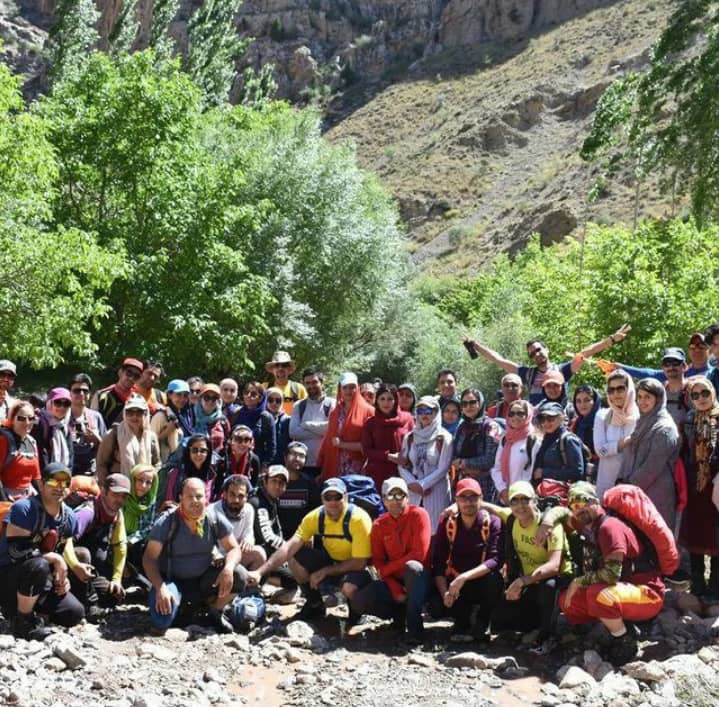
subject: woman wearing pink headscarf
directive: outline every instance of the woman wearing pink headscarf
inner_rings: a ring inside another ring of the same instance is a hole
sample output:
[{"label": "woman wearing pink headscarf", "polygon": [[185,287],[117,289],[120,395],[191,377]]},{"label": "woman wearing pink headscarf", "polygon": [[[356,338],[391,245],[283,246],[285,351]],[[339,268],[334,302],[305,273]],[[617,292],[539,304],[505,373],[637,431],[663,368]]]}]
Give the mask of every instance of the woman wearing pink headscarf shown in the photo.
[{"label": "woman wearing pink headscarf", "polygon": [[596,484],[598,497],[601,499],[605,491],[615,485],[621,466],[623,451],[640,415],[635,400],[635,387],[631,378],[624,370],[615,370],[607,377],[606,394],[609,407],[598,411],[595,417],[593,432],[595,449],[599,459]]},{"label": "woman wearing pink headscarf", "polygon": [[500,500],[503,504],[508,505],[507,490],[510,485],[520,480],[531,481],[535,458],[541,444],[541,440],[537,439],[533,431],[531,423],[533,410],[528,401],[522,399],[511,402],[506,412],[507,429],[497,449],[491,475]]}]

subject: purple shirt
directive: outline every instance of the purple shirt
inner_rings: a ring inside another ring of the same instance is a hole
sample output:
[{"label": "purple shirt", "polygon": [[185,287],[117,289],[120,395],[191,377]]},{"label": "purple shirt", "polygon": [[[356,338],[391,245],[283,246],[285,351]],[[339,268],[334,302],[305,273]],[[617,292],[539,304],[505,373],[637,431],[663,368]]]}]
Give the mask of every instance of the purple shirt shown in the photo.
[{"label": "purple shirt", "polygon": [[[457,517],[457,532],[451,550],[452,567],[460,573],[476,568],[483,561],[486,567],[493,571],[499,571],[503,563],[503,540],[501,521],[497,516],[489,514],[485,511],[480,511],[472,528],[466,528],[461,518]],[[449,518],[444,518],[440,524],[435,535],[435,545],[432,564],[432,576],[441,576],[445,574],[450,553],[450,545],[446,529]],[[485,543],[483,536],[482,529],[485,516],[489,516],[489,535]]]}]

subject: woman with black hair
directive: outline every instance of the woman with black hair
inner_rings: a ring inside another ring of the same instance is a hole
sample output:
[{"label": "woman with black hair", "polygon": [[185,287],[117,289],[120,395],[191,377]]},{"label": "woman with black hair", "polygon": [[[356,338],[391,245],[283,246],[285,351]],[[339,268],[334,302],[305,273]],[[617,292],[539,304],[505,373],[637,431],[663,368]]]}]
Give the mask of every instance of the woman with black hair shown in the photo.
[{"label": "woman with black hair", "polygon": [[189,437],[186,445],[183,445],[179,463],[175,467],[170,469],[166,478],[166,483],[158,496],[163,502],[161,511],[175,507],[179,502],[183,482],[188,478],[200,478],[203,482],[205,487],[206,505],[217,499],[216,483],[217,479],[217,472],[216,468],[217,460],[212,451],[209,436],[205,434],[194,434]]},{"label": "woman with black hair", "polygon": [[596,472],[599,458],[595,450],[594,435],[594,425],[596,416],[601,406],[601,396],[598,390],[587,384],[582,384],[575,389],[573,397],[573,404],[575,415],[568,427],[569,431],[574,433],[590,451],[589,463],[585,469],[585,479],[595,484]]},{"label": "woman with black hair", "polygon": [[248,427],[252,432],[254,443],[254,451],[258,456],[263,467],[266,467],[274,461],[277,453],[277,436],[275,420],[273,416],[267,409],[267,392],[259,381],[250,381],[244,384],[242,395],[242,407],[231,417],[231,423],[233,428],[240,424]]},{"label": "woman with black hair", "polygon": [[453,439],[453,466],[459,478],[470,477],[477,479],[482,489],[484,499],[491,503],[496,501],[496,490],[490,472],[493,466],[499,441],[503,435],[503,430],[495,420],[485,415],[484,398],[481,392],[475,388],[467,388],[461,392],[460,401],[462,417]]}]

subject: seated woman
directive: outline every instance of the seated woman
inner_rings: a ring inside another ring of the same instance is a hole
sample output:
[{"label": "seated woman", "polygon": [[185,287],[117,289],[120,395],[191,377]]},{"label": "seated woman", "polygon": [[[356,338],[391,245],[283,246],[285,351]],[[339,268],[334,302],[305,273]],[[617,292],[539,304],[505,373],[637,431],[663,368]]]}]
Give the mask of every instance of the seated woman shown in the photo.
[{"label": "seated woman", "polygon": [[674,421],[666,407],[666,392],[664,386],[656,380],[648,378],[640,381],[637,386],[637,403],[639,410],[639,419],[625,447],[618,482],[629,483],[638,486],[647,494],[663,517],[670,529],[675,530],[677,496],[674,478],[674,467],[679,454],[680,438]]},{"label": "seated woman", "polygon": [[157,436],[150,428],[148,406],[147,402],[140,396],[133,395],[125,402],[121,422],[114,424],[104,436],[98,449],[97,460],[97,475],[99,486],[103,485],[108,475],[120,472],[129,478],[131,469],[138,464],[148,464],[156,468],[160,465],[160,451]]},{"label": "seated woman", "polygon": [[564,410],[558,402],[544,402],[538,407],[536,419],[543,433],[543,438],[535,459],[532,477],[536,483],[546,480],[553,480],[568,483],[582,480],[584,475],[584,461],[582,444],[578,437],[567,430],[564,424]]},{"label": "seated woman", "polygon": [[243,386],[242,395],[242,407],[232,416],[231,423],[233,428],[239,425],[244,425],[252,431],[254,442],[254,452],[259,458],[262,466],[266,467],[271,464],[276,456],[277,448],[276,426],[274,417],[266,408],[267,403],[266,399],[267,393],[259,381],[249,381]]},{"label": "seated woman", "polygon": [[0,427],[0,500],[8,504],[36,493],[32,482],[41,478],[38,450],[34,439],[30,433],[36,420],[35,411],[30,402],[18,401],[11,406],[8,418]]},{"label": "seated woman", "polygon": [[494,629],[527,632],[538,628],[539,632],[535,644],[534,652],[545,653],[551,649],[557,621],[559,592],[567,587],[572,579],[572,564],[568,541],[561,523],[554,526],[548,538],[541,544],[536,544],[534,539],[540,524],[541,518],[534,489],[529,481],[517,481],[508,488],[508,509],[483,502],[482,507],[500,516],[505,524],[505,558],[508,568],[508,584],[503,601],[493,614],[492,623]]},{"label": "seated woman", "polygon": [[159,496],[162,510],[173,508],[179,503],[183,482],[188,478],[198,478],[202,480],[205,488],[206,506],[218,497],[216,464],[217,460],[212,452],[209,436],[202,434],[193,434],[188,440],[187,445],[182,447],[182,454],[178,465],[169,470],[164,485],[162,482]]},{"label": "seated woman", "polygon": [[122,509],[124,519],[128,550],[125,573],[135,577],[142,571],[142,558],[150,531],[156,518],[156,504],[159,485],[159,479],[156,469],[150,465],[138,464],[130,472],[131,491]]},{"label": "seated woman", "polygon": [[388,478],[396,476],[400,450],[405,436],[414,426],[414,418],[409,414],[398,409],[397,389],[393,384],[381,383],[376,392],[375,415],[366,421],[362,434],[362,448],[368,460],[364,473],[373,479],[377,490],[381,491],[383,482]]},{"label": "seated woman", "polygon": [[621,370],[616,370],[609,374],[606,384],[606,394],[609,407],[597,412],[594,423],[594,444],[598,459],[596,491],[599,499],[603,498],[604,493],[616,483],[621,465],[624,449],[640,415],[636,405],[634,383],[629,375]]},{"label": "seated woman", "polygon": [[507,429],[498,447],[491,473],[494,485],[499,495],[499,499],[504,506],[508,505],[507,489],[514,483],[520,481],[530,481],[535,459],[540,447],[541,440],[537,438],[531,423],[532,409],[528,401],[520,399],[511,403],[506,411]]}]

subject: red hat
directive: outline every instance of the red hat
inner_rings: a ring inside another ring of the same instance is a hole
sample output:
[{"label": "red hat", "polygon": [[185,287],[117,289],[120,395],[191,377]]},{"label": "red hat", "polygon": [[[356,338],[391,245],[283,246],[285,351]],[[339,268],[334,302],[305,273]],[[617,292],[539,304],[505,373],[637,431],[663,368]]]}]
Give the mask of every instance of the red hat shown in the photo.
[{"label": "red hat", "polygon": [[465,478],[460,481],[457,485],[455,495],[458,496],[462,495],[468,491],[474,494],[482,496],[482,491],[480,486],[476,479],[470,478]]},{"label": "red hat", "polygon": [[560,385],[564,385],[565,381],[564,377],[560,371],[555,370],[551,370],[546,372],[542,382],[542,387],[548,383],[555,383]]},{"label": "red hat", "polygon": [[137,368],[141,373],[144,369],[144,364],[138,359],[131,357],[129,357],[124,359],[122,363],[122,367],[132,367]]}]

